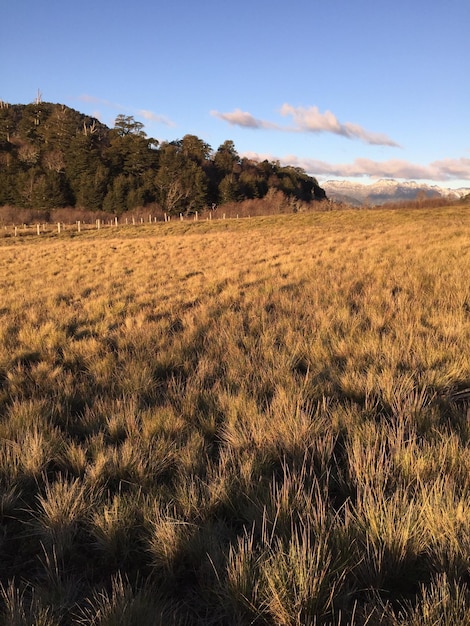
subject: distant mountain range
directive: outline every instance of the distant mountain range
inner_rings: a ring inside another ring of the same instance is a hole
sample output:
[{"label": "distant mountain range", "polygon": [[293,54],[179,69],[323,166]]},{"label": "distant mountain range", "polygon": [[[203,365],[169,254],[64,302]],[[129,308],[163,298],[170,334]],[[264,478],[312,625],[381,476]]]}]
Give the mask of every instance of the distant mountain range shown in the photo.
[{"label": "distant mountain range", "polygon": [[344,202],[356,206],[367,205],[379,205],[389,202],[396,202],[416,199],[420,197],[433,198],[445,197],[451,199],[457,199],[470,194],[470,188],[449,189],[434,185],[421,184],[414,181],[402,182],[391,179],[382,179],[370,184],[366,184],[341,180],[332,180],[321,183],[322,187],[330,200]]}]

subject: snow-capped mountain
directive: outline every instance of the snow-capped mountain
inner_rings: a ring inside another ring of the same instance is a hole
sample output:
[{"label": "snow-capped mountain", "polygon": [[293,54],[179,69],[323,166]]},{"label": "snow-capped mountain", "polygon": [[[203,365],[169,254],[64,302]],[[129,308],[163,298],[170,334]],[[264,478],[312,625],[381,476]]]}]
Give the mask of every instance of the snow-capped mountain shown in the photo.
[{"label": "snow-capped mountain", "polygon": [[342,180],[332,180],[321,183],[329,199],[344,202],[358,206],[366,204],[377,205],[395,201],[413,200],[420,196],[431,198],[445,197],[456,199],[470,194],[470,188],[449,189],[434,185],[430,186],[412,181],[402,182],[391,179],[382,179],[370,184],[366,184]]}]

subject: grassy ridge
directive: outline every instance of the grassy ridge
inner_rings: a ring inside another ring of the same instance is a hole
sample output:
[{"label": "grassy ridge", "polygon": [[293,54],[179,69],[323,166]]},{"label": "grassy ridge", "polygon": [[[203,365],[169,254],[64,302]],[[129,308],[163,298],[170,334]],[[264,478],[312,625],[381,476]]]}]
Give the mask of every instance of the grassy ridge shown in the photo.
[{"label": "grassy ridge", "polygon": [[138,228],[0,240],[0,491],[2,612],[10,624],[329,624],[337,626],[368,624],[467,624],[470,616],[470,596],[466,585],[470,563],[470,469],[468,399],[458,392],[470,387],[470,271],[469,214],[463,206],[425,211],[350,211],[193,223],[172,223]]}]

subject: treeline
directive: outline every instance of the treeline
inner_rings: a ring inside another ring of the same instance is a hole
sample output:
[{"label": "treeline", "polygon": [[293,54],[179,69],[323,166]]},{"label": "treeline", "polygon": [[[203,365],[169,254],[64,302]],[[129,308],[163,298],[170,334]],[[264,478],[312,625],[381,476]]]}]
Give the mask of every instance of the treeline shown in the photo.
[{"label": "treeline", "polygon": [[157,204],[168,213],[190,213],[221,204],[265,197],[269,190],[279,190],[288,197],[304,201],[325,199],[325,193],[316,180],[300,168],[282,166],[277,162],[257,162],[238,156],[233,141],[227,140],[215,150],[195,135],[185,135],[182,139],[160,143],[145,133],[143,124],[130,116],[118,115],[112,130],[94,118],[63,105],[37,101],[27,105],[11,105],[0,101],[0,205],[44,210],[62,207],[70,207],[118,214],[151,204]]}]

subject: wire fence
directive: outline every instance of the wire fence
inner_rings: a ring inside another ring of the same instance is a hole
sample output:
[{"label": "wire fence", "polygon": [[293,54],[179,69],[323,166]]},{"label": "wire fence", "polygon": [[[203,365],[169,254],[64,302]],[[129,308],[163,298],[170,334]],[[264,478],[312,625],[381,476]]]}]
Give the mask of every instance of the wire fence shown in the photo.
[{"label": "wire fence", "polygon": [[[122,218],[114,217],[107,219],[97,219],[93,221],[78,220],[71,224],[59,221],[54,223],[48,222],[38,222],[31,224],[24,223],[19,225],[5,225],[0,232],[0,236],[9,237],[21,237],[35,235],[37,236],[54,234],[69,233],[73,232],[78,233],[95,230],[108,229],[116,229],[120,227],[134,227],[152,224],[162,223],[162,219],[150,214],[146,218],[142,217],[128,217]],[[178,215],[163,214],[163,222],[178,221],[206,221],[231,219],[235,218],[238,219],[240,215],[230,216],[227,217],[225,213],[219,214],[213,214],[213,211],[201,217],[197,211],[193,214],[187,215],[181,213]]]}]

